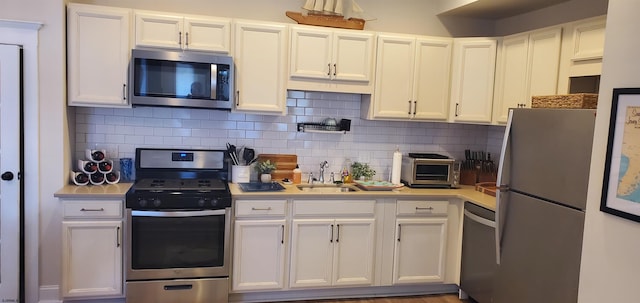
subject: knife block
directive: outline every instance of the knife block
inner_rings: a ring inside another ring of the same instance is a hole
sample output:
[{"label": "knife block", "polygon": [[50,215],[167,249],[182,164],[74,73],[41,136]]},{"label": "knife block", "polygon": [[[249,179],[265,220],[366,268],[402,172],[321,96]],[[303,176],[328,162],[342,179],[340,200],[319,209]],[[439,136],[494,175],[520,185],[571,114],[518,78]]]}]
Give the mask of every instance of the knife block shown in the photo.
[{"label": "knife block", "polygon": [[465,185],[474,185],[479,182],[478,181],[478,175],[477,170],[473,169],[462,169],[460,173],[460,184]]}]

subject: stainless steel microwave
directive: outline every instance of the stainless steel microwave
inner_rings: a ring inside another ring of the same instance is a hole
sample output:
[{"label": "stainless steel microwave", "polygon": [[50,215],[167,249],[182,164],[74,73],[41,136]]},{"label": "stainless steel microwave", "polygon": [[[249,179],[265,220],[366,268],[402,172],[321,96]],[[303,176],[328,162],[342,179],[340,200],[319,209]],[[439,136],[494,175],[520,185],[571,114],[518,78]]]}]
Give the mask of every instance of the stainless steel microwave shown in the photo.
[{"label": "stainless steel microwave", "polygon": [[446,156],[432,153],[410,153],[406,156],[403,156],[401,168],[401,181],[411,187],[446,188],[455,188],[459,186],[460,168],[460,163]]},{"label": "stainless steel microwave", "polygon": [[219,55],[178,51],[133,49],[130,63],[129,92],[130,101],[133,106],[153,106],[199,108],[231,110],[234,100],[234,66],[232,57]]}]

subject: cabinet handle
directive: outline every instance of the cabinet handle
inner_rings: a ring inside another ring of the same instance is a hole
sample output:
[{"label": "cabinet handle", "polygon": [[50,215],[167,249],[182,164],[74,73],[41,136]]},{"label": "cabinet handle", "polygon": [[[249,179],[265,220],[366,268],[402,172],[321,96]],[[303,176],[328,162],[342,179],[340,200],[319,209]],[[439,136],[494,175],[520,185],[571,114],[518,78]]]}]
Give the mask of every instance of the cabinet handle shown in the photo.
[{"label": "cabinet handle", "polygon": [[455,114],[456,117],[460,115],[458,113],[459,107],[459,103],[456,103]]},{"label": "cabinet handle", "polygon": [[185,34],[185,48],[188,48],[189,44],[189,36],[187,31]]},{"label": "cabinet handle", "polygon": [[236,93],[236,106],[239,106],[240,94],[239,89]]},{"label": "cabinet handle", "polygon": [[121,243],[120,242],[120,228],[118,225],[116,232],[116,247],[120,247]]},{"label": "cabinet handle", "polygon": [[337,66],[338,65],[334,64],[334,68],[333,75],[335,77],[337,73]]},{"label": "cabinet handle", "polygon": [[285,228],[285,226],[283,225],[281,225],[281,244],[284,244]]},{"label": "cabinet handle", "polygon": [[123,96],[123,100],[127,101],[125,100],[127,100],[126,93],[126,84],[123,84],[123,88],[122,92]]},{"label": "cabinet handle", "polygon": [[339,242],[340,230],[340,226],[341,225],[337,224],[337,233],[335,242],[337,243]]},{"label": "cabinet handle", "polygon": [[252,210],[255,211],[269,211],[273,209],[270,207],[264,208],[260,208],[252,207]]},{"label": "cabinet handle", "polygon": [[413,116],[417,115],[416,114],[417,106],[417,101],[414,100],[413,103],[414,101],[414,105]]},{"label": "cabinet handle", "polygon": [[331,65],[332,64],[328,63],[328,71],[327,76],[331,76]]},{"label": "cabinet handle", "polygon": [[408,101],[409,107],[409,109],[408,114],[411,115],[411,105],[412,101],[410,100]]},{"label": "cabinet handle", "polygon": [[104,208],[95,209],[81,208],[81,210],[79,211],[86,212],[101,212],[105,210]]},{"label": "cabinet handle", "polygon": [[398,232],[397,241],[400,242],[401,240],[401,224],[398,224]]},{"label": "cabinet handle", "polygon": [[182,33],[183,32],[179,31],[179,40],[178,38],[179,45],[182,45]]},{"label": "cabinet handle", "polygon": [[421,211],[425,210],[429,211],[433,211],[434,208],[432,207],[416,207],[415,210],[417,211]]},{"label": "cabinet handle", "polygon": [[330,243],[333,243],[333,235],[334,237],[333,230],[333,226],[335,225],[331,224],[330,227],[331,230]]}]

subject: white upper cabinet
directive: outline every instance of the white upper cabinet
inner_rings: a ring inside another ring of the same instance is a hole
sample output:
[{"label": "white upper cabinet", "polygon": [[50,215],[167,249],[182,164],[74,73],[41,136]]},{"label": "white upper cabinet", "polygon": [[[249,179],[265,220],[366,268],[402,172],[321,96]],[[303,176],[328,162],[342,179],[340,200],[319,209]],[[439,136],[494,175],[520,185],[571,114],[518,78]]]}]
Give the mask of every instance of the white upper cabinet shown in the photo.
[{"label": "white upper cabinet", "polygon": [[291,52],[289,60],[289,81],[288,85],[289,89],[371,94],[373,86],[373,62],[375,46],[374,41],[375,33],[350,30],[330,29],[318,27],[298,25],[291,28]]},{"label": "white upper cabinet", "polygon": [[199,51],[204,51],[230,53],[230,19],[199,16],[191,16],[173,15],[159,12],[135,11],[136,35],[136,47],[153,47]]},{"label": "white upper cabinet", "polygon": [[602,59],[604,48],[604,40],[606,19],[602,18],[576,23],[573,30],[573,50],[572,61],[580,61],[598,59]]},{"label": "white upper cabinet", "polygon": [[290,76],[296,77],[336,80],[359,81],[371,81],[373,50],[373,34],[365,32],[361,33],[353,31],[329,30],[312,27],[295,26],[291,30]]},{"label": "white upper cabinet", "polygon": [[236,65],[236,111],[284,115],[286,111],[286,73],[288,50],[288,28],[285,24],[245,21],[235,21],[235,48],[234,61]]},{"label": "white upper cabinet", "polygon": [[505,37],[500,44],[497,67],[493,117],[495,123],[502,124],[506,123],[509,108],[521,108],[530,106],[531,97],[535,95],[555,95],[557,90],[561,45],[562,27],[529,32]]},{"label": "white upper cabinet", "polygon": [[127,92],[127,74],[131,48],[131,10],[119,8],[69,3],[68,7],[67,22],[67,53],[68,75],[68,104],[72,106],[117,107],[128,107]]},{"label": "white upper cabinet", "polygon": [[410,116],[413,98],[413,75],[415,60],[415,37],[401,36],[379,35],[378,38],[375,91],[373,95],[372,112],[371,118],[389,118],[408,119]]},{"label": "white upper cabinet", "polygon": [[453,64],[451,96],[451,121],[456,122],[485,123],[491,122],[492,107],[497,43],[496,39],[488,38],[454,38]]},{"label": "white upper cabinet", "polygon": [[414,75],[413,92],[413,110],[411,114],[412,119],[425,120],[446,120],[448,116],[449,102],[450,78],[452,46],[452,39],[444,38],[430,38],[424,37],[417,39],[416,48],[416,61]]},{"label": "white upper cabinet", "polygon": [[452,40],[444,38],[420,37],[397,35],[378,35],[375,91],[368,118],[385,119],[446,120],[448,115],[449,89]]}]

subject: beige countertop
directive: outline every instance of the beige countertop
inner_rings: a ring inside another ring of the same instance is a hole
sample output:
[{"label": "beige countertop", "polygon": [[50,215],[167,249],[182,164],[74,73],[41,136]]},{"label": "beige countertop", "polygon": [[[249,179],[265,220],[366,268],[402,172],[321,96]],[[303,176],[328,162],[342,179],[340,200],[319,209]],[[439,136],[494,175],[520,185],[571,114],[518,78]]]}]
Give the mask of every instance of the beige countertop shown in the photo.
[{"label": "beige countertop", "polygon": [[77,199],[88,198],[100,199],[101,198],[124,198],[126,193],[133,183],[116,183],[118,184],[98,185],[91,185],[79,186],[71,184],[66,185],[55,193],[54,192],[54,197],[63,198],[73,198]]},{"label": "beige countertop", "polygon": [[274,192],[243,192],[238,185],[230,183],[229,187],[234,198],[270,198],[289,197],[298,198],[303,197],[307,198],[318,197],[341,197],[364,198],[417,198],[421,197],[434,198],[438,197],[449,198],[458,198],[463,200],[472,202],[488,209],[495,210],[496,202],[495,197],[476,191],[474,186],[467,186],[463,185],[457,189],[423,189],[404,187],[390,191],[367,191],[363,190],[354,192],[344,193],[337,192],[335,193],[326,193],[328,192],[316,193],[304,192],[300,190],[294,185],[283,185],[286,190]]},{"label": "beige countertop", "polygon": [[[291,197],[295,198],[306,197],[306,198],[329,197],[378,198],[435,198],[439,197],[446,198],[458,198],[481,206],[495,211],[496,202],[495,197],[476,191],[474,186],[466,186],[464,185],[457,189],[423,189],[404,187],[390,191],[367,191],[363,190],[354,192],[344,193],[316,193],[304,192],[296,188],[295,185],[283,185],[286,190],[275,192],[243,192],[237,184],[229,184],[231,193],[234,198],[287,198]],[[133,183],[120,183],[111,185],[95,185],[79,186],[68,184],[56,192],[54,196],[60,198],[73,198],[77,199],[88,198],[123,198]]]}]

